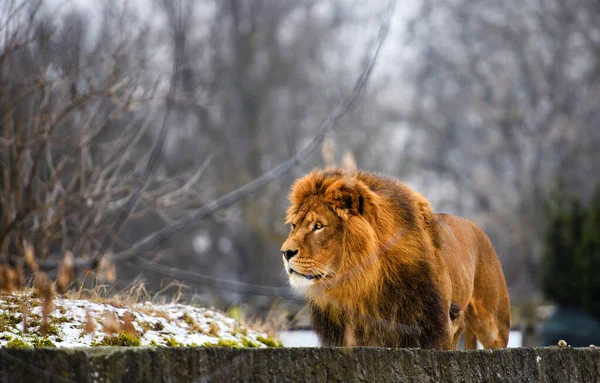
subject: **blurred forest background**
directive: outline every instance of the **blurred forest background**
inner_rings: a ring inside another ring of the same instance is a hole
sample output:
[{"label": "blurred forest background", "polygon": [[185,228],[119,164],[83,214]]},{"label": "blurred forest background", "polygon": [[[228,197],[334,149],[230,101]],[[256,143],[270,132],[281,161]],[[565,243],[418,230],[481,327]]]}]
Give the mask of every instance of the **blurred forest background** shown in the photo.
[{"label": "blurred forest background", "polygon": [[[381,22],[389,9],[386,1],[332,0],[106,0],[100,1],[4,0],[0,6],[0,252],[5,262],[14,262],[25,253],[24,243],[32,244],[41,267],[54,273],[66,252],[72,252],[80,271],[98,266],[106,253],[114,256],[117,289],[143,279],[155,292],[174,280],[185,282],[185,294],[191,301],[226,308],[235,304],[256,315],[265,315],[275,305],[300,304],[287,287],[278,249],[288,233],[283,221],[291,181],[326,161],[319,149],[285,175],[229,207],[177,229],[164,240],[152,240],[152,234],[250,181],[299,152],[316,134],[321,123],[351,88],[373,49]],[[588,201],[600,176],[600,2],[581,0],[527,0],[502,2],[483,0],[413,0],[396,5],[390,31],[360,105],[344,117],[327,136],[328,153],[337,163],[351,155],[359,168],[394,174],[429,197],[436,210],[470,217],[488,232],[503,264],[513,302],[541,300],[540,269],[548,223],[547,202],[558,184],[583,201]]]}]

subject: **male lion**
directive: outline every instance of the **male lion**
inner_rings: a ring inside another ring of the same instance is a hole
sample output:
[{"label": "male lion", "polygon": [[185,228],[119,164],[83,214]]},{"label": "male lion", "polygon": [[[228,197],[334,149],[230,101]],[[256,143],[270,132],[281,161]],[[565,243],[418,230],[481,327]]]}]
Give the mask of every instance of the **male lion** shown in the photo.
[{"label": "male lion", "polygon": [[291,233],[281,248],[284,263],[291,285],[307,297],[313,326],[324,346],[372,346],[456,349],[461,334],[465,329],[466,349],[475,349],[477,339],[486,348],[506,347],[510,326],[510,304],[503,272],[492,245],[483,230],[467,219],[450,215],[433,213],[429,203],[424,197],[396,179],[361,171],[346,173],[338,169],[316,170],[296,181],[291,190],[287,221],[291,226]]}]

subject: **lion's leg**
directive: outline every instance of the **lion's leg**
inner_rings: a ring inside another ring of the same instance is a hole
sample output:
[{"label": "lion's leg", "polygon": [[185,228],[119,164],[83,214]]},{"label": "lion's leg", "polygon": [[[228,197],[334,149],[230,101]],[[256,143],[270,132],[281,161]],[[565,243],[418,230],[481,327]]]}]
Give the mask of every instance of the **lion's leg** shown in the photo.
[{"label": "lion's leg", "polygon": [[484,348],[504,348],[508,345],[509,327],[509,321],[503,320],[498,314],[494,315],[492,311],[488,310],[482,302],[472,298],[467,311],[467,328],[475,335],[476,339],[480,341]]},{"label": "lion's leg", "polygon": [[484,348],[503,348],[507,346],[510,327],[510,302],[501,266],[488,237],[480,229],[480,250],[474,279],[473,290],[466,312],[467,326],[474,334]]},{"label": "lion's leg", "polygon": [[[449,327],[449,331],[447,332],[447,336],[445,340],[441,346],[439,346],[439,349],[446,350],[456,350],[457,344],[455,337],[453,335],[452,331],[452,327]],[[460,339],[460,336],[457,338]]]},{"label": "lion's leg", "polygon": [[464,326],[455,330],[452,343],[452,350],[456,350],[458,347],[459,341],[464,329]]},{"label": "lion's leg", "polygon": [[468,327],[467,327],[465,331],[465,350],[476,350],[477,348],[477,339],[475,335],[472,330]]},{"label": "lion's leg", "polygon": [[459,316],[455,318],[450,320],[450,327],[452,334],[452,341],[451,350],[457,350],[459,342],[462,334],[465,329],[465,318],[464,313],[461,312]]}]

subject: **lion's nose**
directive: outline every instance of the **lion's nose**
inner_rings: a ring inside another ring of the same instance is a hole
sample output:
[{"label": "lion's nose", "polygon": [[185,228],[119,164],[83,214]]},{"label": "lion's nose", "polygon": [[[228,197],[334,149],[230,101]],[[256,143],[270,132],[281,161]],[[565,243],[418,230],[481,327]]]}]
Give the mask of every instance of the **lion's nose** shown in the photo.
[{"label": "lion's nose", "polygon": [[282,253],[286,259],[287,260],[291,259],[294,256],[298,253],[298,250],[282,250]]}]

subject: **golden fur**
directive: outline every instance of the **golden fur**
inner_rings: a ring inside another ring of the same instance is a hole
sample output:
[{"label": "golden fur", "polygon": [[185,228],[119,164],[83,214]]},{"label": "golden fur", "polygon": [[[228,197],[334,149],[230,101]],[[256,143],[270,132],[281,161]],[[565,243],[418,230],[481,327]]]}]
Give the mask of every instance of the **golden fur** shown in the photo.
[{"label": "golden fur", "polygon": [[510,305],[502,270],[492,246],[484,232],[469,220],[453,216],[433,213],[429,203],[424,197],[399,181],[385,176],[359,171],[347,174],[337,169],[315,171],[296,181],[291,190],[287,221],[293,227],[282,248],[283,258],[292,286],[304,293],[308,300],[313,326],[324,345],[335,346],[347,345],[455,349],[461,334],[466,329],[466,346],[473,349],[477,338],[486,348],[507,346],[510,323]]}]

